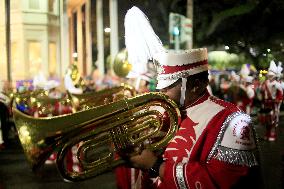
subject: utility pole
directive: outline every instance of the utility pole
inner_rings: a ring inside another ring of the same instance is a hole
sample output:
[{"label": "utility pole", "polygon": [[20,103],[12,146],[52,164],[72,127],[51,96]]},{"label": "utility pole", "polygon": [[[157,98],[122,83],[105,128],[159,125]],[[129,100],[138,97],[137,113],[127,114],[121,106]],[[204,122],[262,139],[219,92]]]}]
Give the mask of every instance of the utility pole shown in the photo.
[{"label": "utility pole", "polygon": [[7,66],[7,79],[9,83],[12,81],[11,74],[11,47],[10,30],[10,0],[5,0],[5,17],[6,33],[6,50]]}]

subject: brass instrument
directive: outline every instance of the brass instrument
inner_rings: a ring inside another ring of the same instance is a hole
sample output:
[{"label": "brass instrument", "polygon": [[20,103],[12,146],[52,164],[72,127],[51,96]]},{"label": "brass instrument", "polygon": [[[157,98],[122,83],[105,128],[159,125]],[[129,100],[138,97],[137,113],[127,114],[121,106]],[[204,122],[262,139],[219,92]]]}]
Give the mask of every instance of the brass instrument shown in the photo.
[{"label": "brass instrument", "polygon": [[119,51],[117,55],[115,57],[113,64],[113,70],[116,75],[120,77],[126,77],[131,70],[132,69],[132,65],[128,62],[128,54],[126,49],[122,49],[124,50]]},{"label": "brass instrument", "polygon": [[[49,118],[36,118],[26,115],[14,108],[13,109],[15,123],[22,146],[29,162],[34,170],[40,167],[54,150],[59,150],[56,163],[63,178],[72,181],[84,180],[98,175],[110,170],[119,165],[126,162],[118,154],[125,153],[132,155],[137,154],[141,149],[147,148],[151,150],[158,150],[166,146],[173,137],[178,127],[178,117],[180,117],[180,113],[176,104],[166,96],[160,93],[148,93],[135,97],[121,100],[102,106],[98,106],[71,114],[62,115]],[[77,157],[82,170],[77,172],[73,171],[67,171],[64,160],[67,152],[74,146],[80,144],[77,153]],[[169,121],[170,125],[165,129],[163,126],[163,116],[165,112],[169,115]],[[162,129],[166,134],[163,138],[162,136],[159,141],[152,139],[159,135]]]},{"label": "brass instrument", "polygon": [[121,84],[120,86],[104,89],[99,91],[86,93],[80,94],[73,94],[67,93],[69,94],[69,98],[72,99],[73,106],[74,106],[76,110],[80,110],[89,109],[89,108],[106,104],[125,98],[132,97],[136,95],[136,91],[135,91],[134,87],[131,86],[126,84]]},{"label": "brass instrument", "polygon": [[30,91],[26,91],[21,93],[15,92],[17,93],[11,93],[10,95],[12,103],[14,103],[20,106],[23,106],[24,108],[25,109],[21,111],[23,111],[28,114],[29,114],[28,110],[33,106],[36,101],[36,98],[40,97],[44,97],[48,95],[48,91],[43,90],[39,89],[40,90]]},{"label": "brass instrument", "polygon": [[38,112],[38,116],[43,117],[56,115],[55,110],[54,108],[55,104],[60,103],[61,105],[70,106],[70,110],[71,108],[73,113],[77,110],[73,109],[71,99],[68,98],[68,96],[57,99],[58,98],[51,98],[47,95],[49,95],[49,91],[47,91],[39,89],[40,90],[31,91],[27,91],[23,93],[17,93],[13,94],[13,101],[14,99],[16,105],[24,107],[25,108],[21,108],[21,111],[29,115],[34,115],[35,112]]},{"label": "brass instrument", "polygon": [[69,69],[71,70],[71,75],[70,75],[74,85],[77,88],[82,88],[84,91],[86,87],[85,82],[81,76],[80,75],[78,68],[76,64],[71,64]]},{"label": "brass instrument", "polygon": [[62,97],[57,99],[58,98],[51,98],[48,96],[37,96],[39,97],[32,98],[31,101],[33,101],[32,106],[34,103],[34,105],[36,108],[40,117],[45,117],[49,115],[50,116],[55,116],[59,115],[59,113],[55,111],[55,108],[56,104],[60,104],[62,106],[70,107],[70,112],[68,113],[72,112],[72,113],[76,112],[76,110],[73,106],[73,103],[71,99],[67,96]]}]

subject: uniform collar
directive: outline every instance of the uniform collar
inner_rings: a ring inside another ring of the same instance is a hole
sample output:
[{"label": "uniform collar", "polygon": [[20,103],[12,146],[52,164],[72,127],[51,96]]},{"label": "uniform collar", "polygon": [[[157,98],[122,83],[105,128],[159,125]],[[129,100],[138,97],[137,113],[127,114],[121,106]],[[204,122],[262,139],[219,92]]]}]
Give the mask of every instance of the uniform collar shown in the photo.
[{"label": "uniform collar", "polygon": [[205,101],[209,98],[210,95],[207,89],[196,101],[182,108],[184,110],[194,106],[201,103]]}]

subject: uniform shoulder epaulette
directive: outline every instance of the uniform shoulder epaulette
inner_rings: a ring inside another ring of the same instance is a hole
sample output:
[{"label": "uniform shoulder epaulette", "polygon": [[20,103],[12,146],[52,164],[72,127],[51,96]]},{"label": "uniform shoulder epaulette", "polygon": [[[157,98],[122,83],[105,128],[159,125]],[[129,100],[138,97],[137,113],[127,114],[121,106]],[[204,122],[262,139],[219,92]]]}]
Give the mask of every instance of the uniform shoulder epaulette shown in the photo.
[{"label": "uniform shoulder epaulette", "polygon": [[213,147],[208,156],[207,161],[208,163],[212,159],[216,159],[220,161],[237,165],[242,165],[251,167],[258,164],[255,155],[257,148],[255,138],[255,133],[251,118],[250,116],[240,111],[233,113],[227,117],[221,128],[220,132],[218,134],[217,139]]}]

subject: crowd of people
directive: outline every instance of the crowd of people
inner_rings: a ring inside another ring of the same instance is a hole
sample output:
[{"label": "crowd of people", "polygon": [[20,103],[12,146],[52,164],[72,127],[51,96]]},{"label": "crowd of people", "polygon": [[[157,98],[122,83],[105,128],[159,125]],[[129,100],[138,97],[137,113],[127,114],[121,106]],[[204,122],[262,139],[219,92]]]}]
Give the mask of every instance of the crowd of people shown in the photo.
[{"label": "crowd of people", "polygon": [[249,115],[258,116],[258,123],[267,129],[264,137],[263,135],[263,139],[269,141],[275,141],[277,138],[276,130],[278,125],[279,119],[280,109],[283,99],[283,91],[284,87],[282,79],[282,72],[283,68],[280,62],[277,66],[274,61],[271,61],[268,71],[254,72],[250,71],[249,65],[244,64],[237,75],[235,71],[227,72],[221,76],[217,82],[216,75],[210,75],[209,90],[213,95],[230,102],[234,104]]}]

